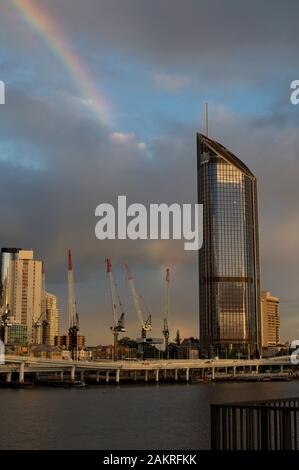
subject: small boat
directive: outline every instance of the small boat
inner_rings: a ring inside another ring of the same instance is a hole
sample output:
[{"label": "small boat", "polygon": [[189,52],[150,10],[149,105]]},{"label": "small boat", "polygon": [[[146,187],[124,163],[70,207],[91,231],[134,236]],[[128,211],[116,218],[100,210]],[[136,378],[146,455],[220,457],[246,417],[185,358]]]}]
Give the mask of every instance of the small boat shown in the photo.
[{"label": "small boat", "polygon": [[85,382],[81,381],[75,381],[72,383],[72,387],[77,388],[85,388],[86,386]]}]

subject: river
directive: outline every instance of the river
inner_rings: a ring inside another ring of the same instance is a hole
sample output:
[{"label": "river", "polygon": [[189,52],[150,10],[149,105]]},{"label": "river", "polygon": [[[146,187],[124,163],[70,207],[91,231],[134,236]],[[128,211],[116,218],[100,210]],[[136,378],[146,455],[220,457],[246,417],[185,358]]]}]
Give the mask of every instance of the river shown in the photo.
[{"label": "river", "polygon": [[183,384],[147,385],[109,385],[89,386],[84,389],[67,389],[40,387],[29,389],[0,389],[0,430],[1,434],[0,449],[124,449],[128,450],[135,449],[209,449],[210,442],[210,404],[215,403],[299,396],[299,381],[292,382]]}]

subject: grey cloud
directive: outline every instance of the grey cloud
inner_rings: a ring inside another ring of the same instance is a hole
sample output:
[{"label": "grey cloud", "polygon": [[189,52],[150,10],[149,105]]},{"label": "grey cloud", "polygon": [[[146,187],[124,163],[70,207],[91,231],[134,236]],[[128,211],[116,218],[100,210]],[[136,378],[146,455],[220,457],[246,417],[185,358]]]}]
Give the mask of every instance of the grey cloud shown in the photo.
[{"label": "grey cloud", "polygon": [[[135,60],[137,56],[140,64],[151,63],[155,73],[165,73],[184,74],[188,69],[200,82],[201,88],[206,92],[212,84],[216,85],[225,82],[227,86],[240,86],[247,83],[263,88],[272,85],[273,78],[284,66],[296,72],[297,56],[299,3],[295,0],[267,0],[262,2],[258,0],[247,1],[243,0],[166,0],[162,1],[118,0],[41,0],[41,5],[46,7],[54,18],[67,39],[75,44],[83,59],[90,63],[98,62],[103,55],[114,53],[131,56]],[[26,36],[26,24],[13,9],[8,0],[2,5],[2,14],[6,21],[3,25],[3,43],[7,36],[8,28],[15,24],[19,25],[11,42],[22,51],[22,40],[35,51],[38,41],[32,43],[32,34]],[[110,70],[107,75],[115,73]]]},{"label": "grey cloud", "polygon": [[261,2],[256,0],[250,2],[237,0],[188,0],[183,2],[179,0],[155,0],[150,2],[137,0],[88,0],[83,3],[79,0],[51,1],[44,2],[74,40],[79,38],[89,44],[95,52],[109,50],[119,53],[130,54],[134,57],[138,56],[140,61],[167,67],[174,71],[188,67],[199,73],[204,86],[211,82],[244,83],[251,82],[265,86],[265,80],[270,78],[277,68],[293,63],[293,69],[297,61],[298,25],[297,22],[299,6],[297,0],[270,0]]}]

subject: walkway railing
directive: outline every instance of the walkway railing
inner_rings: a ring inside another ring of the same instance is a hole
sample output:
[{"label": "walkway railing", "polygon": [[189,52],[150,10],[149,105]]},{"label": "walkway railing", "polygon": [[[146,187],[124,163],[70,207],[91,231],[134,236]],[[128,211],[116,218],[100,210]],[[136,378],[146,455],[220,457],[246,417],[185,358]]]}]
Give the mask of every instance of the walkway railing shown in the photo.
[{"label": "walkway railing", "polygon": [[276,400],[251,402],[231,404],[217,404],[211,405],[211,445],[212,449],[225,450],[297,450],[299,447],[299,398],[289,398]]}]

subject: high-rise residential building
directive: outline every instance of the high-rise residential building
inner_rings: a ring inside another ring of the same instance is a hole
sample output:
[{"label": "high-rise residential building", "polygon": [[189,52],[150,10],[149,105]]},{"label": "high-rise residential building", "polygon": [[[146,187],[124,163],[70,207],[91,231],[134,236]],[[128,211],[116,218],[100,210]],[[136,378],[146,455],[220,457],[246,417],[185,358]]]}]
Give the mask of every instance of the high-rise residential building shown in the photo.
[{"label": "high-rise residential building", "polygon": [[276,347],[280,341],[280,325],[279,302],[279,298],[273,295],[268,291],[263,291],[261,294],[261,314],[262,336],[262,348]]},{"label": "high-rise residential building", "polygon": [[6,275],[5,298],[5,302],[9,309],[9,314],[13,321],[18,324],[27,326],[28,338],[29,343],[33,338],[33,325],[37,320],[41,318],[42,306],[42,261],[35,260],[33,256],[33,251],[29,250],[19,250],[16,258],[9,261]]},{"label": "high-rise residential building", "polygon": [[43,342],[44,344],[54,346],[55,344],[55,337],[58,336],[59,330],[59,313],[57,305],[57,297],[54,295],[47,292],[45,294],[46,311],[45,309],[44,335]]},{"label": "high-rise residential building", "polygon": [[261,350],[260,293],[257,198],[256,178],[246,165],[222,145],[215,141],[201,134],[197,134],[198,190],[198,202],[203,205],[204,224],[203,229],[203,246],[199,251],[200,339],[201,353],[210,356],[258,356]]}]

